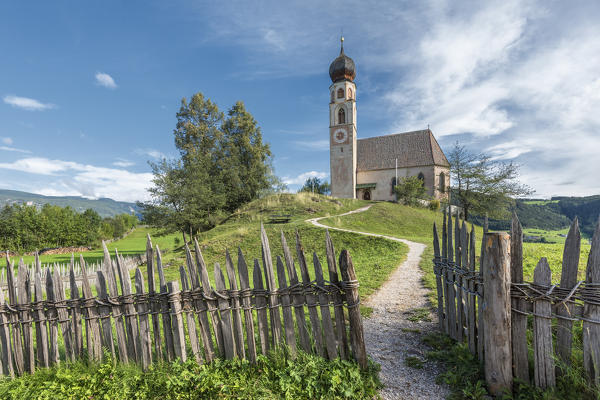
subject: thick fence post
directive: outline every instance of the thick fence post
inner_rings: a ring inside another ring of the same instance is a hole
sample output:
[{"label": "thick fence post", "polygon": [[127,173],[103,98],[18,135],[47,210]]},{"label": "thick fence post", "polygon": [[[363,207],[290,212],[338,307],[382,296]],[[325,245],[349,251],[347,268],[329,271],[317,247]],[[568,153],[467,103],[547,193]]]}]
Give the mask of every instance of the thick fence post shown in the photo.
[{"label": "thick fence post", "polygon": [[491,395],[497,395],[512,389],[513,378],[512,370],[511,329],[510,267],[510,235],[504,232],[486,234],[484,242],[485,248],[485,255],[483,272],[484,290],[484,303],[483,316],[486,333],[484,337],[484,360],[485,376]]}]

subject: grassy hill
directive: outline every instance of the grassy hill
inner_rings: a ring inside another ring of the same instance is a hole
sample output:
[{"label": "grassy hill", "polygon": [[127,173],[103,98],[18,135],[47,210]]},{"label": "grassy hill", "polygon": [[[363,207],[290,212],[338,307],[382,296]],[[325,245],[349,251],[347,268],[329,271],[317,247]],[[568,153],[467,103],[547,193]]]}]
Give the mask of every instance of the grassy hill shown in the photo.
[{"label": "grassy hill", "polygon": [[20,203],[30,204],[40,206],[47,204],[55,205],[63,207],[69,206],[79,212],[82,212],[90,208],[96,211],[102,217],[110,217],[119,214],[125,213],[130,214],[138,211],[137,207],[135,203],[117,201],[107,198],[102,198],[93,200],[75,196],[49,196],[17,191],[0,189],[0,208],[8,204]]}]

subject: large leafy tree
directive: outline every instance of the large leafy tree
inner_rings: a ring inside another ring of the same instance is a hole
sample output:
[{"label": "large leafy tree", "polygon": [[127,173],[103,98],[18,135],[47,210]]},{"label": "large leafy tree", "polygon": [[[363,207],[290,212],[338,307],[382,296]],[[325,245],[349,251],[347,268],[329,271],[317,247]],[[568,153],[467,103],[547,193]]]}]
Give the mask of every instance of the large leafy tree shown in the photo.
[{"label": "large leafy tree", "polygon": [[261,131],[256,121],[241,102],[237,102],[228,112],[227,117],[218,109],[217,105],[197,92],[190,100],[183,99],[177,117],[177,123],[174,131],[175,145],[179,152],[179,158],[175,160],[163,160],[158,163],[151,163],[154,176],[153,187],[149,189],[152,200],[141,205],[144,219],[153,226],[162,228],[164,232],[181,231],[186,242],[186,234],[193,235],[200,231],[209,229],[221,220],[225,214],[258,197],[259,193],[268,188],[275,182],[271,170],[271,154],[268,144],[263,143]]},{"label": "large leafy tree", "polygon": [[518,181],[519,171],[519,166],[512,162],[503,162],[492,159],[489,155],[482,153],[477,154],[469,151],[457,142],[449,155],[450,169],[453,181],[451,194],[454,202],[463,208],[465,219],[471,214],[486,214],[494,218],[502,218],[506,216],[516,197],[528,195],[534,192],[527,186],[522,184]]}]

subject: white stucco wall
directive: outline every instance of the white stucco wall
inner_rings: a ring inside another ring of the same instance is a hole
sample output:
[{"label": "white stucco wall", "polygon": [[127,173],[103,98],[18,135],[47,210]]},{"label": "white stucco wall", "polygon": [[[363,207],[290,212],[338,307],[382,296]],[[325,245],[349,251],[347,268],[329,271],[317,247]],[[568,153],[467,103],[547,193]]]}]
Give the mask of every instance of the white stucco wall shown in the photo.
[{"label": "white stucco wall", "polygon": [[[362,171],[357,173],[357,184],[377,183],[376,188],[371,190],[371,200],[393,201],[396,200],[395,196],[392,192],[392,180],[396,175],[396,169],[381,169],[383,170]],[[447,197],[447,193],[442,193],[438,190],[439,186],[439,173],[444,172],[446,176],[447,186],[449,186],[449,174],[447,170],[442,167],[432,166],[426,166],[424,167],[398,168],[398,180],[411,176],[417,176],[422,172],[425,179],[425,186],[427,190],[427,195],[440,199]],[[363,199],[364,190],[359,189],[358,198]]]}]

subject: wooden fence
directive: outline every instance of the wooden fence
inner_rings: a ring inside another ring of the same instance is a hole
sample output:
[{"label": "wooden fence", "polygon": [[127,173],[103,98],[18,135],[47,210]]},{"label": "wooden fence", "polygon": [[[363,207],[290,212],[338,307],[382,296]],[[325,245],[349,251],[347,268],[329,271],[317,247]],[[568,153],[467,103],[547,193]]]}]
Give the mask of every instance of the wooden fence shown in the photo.
[{"label": "wooden fence", "polygon": [[[198,363],[209,362],[216,358],[246,358],[253,362],[259,353],[266,354],[271,348],[286,345],[292,355],[299,349],[331,359],[338,357],[357,360],[361,367],[366,368],[367,362],[359,305],[358,284],[350,255],[344,249],[336,260],[334,247],[328,232],[325,238],[328,278],[324,277],[321,261],[313,254],[314,280],[311,276],[300,238],[296,232],[296,255],[300,276],[283,232],[281,236],[283,257],[277,255],[274,269],[268,238],[261,225],[262,265],[257,259],[249,268],[242,252],[238,248],[237,271],[228,251],[225,256],[225,276],[218,262],[214,267],[215,288],[210,285],[208,271],[197,241],[193,252],[186,246],[186,266],[179,267],[180,281],[166,282],[160,250],[152,245],[149,236],[147,247],[147,287],[139,267],[135,272],[133,292],[130,276],[118,255],[113,260],[104,245],[104,264],[96,273],[97,296],[93,295],[86,267],[81,269],[83,277],[81,292],[75,282],[73,262],[70,267],[70,299],[66,299],[64,287],[57,270],[52,273],[47,269],[44,284],[39,259],[33,273],[21,262],[14,280],[13,264],[7,260],[8,302],[0,289],[0,373],[12,376],[82,357],[98,361],[108,354],[120,362],[136,362],[145,369],[155,360],[185,360],[192,356]],[[81,256],[81,266],[86,264]]]},{"label": "wooden fence", "polygon": [[[434,223],[434,268],[436,276],[439,324],[441,330],[458,341],[466,341],[471,352],[477,355],[484,367],[486,381],[492,394],[499,394],[507,390],[511,392],[515,378],[523,382],[531,383],[540,388],[555,387],[557,366],[569,366],[577,359],[572,355],[573,323],[582,325],[583,366],[591,381],[600,386],[600,221],[596,228],[588,258],[585,281],[578,281],[578,274],[581,237],[577,218],[573,221],[566,239],[563,256],[560,284],[552,284],[551,271],[546,258],[541,258],[535,269],[533,282],[525,282],[523,278],[523,233],[518,218],[514,215],[510,234],[504,232],[488,233],[485,226],[481,252],[477,255],[475,230],[468,232],[466,223],[455,219],[453,228],[452,215],[444,213],[441,244]],[[529,364],[529,344],[533,347],[533,365]],[[528,331],[531,327],[532,343],[528,343]],[[478,255],[480,268],[476,268]]]}]

